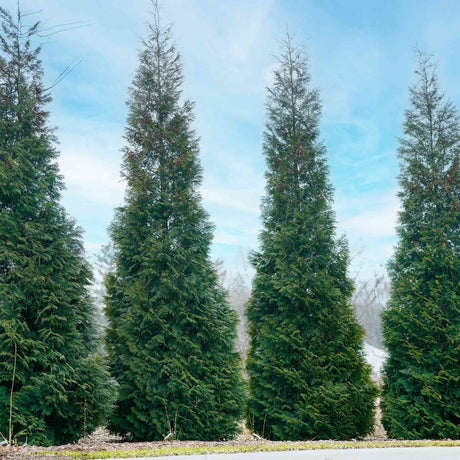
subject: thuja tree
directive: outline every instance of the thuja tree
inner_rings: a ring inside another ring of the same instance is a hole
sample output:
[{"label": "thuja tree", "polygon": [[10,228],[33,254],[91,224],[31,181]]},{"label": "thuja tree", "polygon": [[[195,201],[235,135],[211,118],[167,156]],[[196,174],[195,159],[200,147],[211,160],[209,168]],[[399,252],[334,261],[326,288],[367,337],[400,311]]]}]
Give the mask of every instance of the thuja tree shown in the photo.
[{"label": "thuja tree", "polygon": [[112,431],[140,440],[158,440],[168,435],[180,439],[196,439],[211,440],[231,437],[237,433],[242,407],[243,389],[239,357],[235,350],[236,316],[227,303],[210,258],[212,227],[202,206],[198,189],[201,179],[201,171],[197,138],[191,128],[193,116],[191,102],[180,100],[183,77],[180,57],[171,39],[169,28],[161,28],[157,11],[139,57],[140,63],[130,90],[128,120],[122,173],[128,183],[124,206],[118,209],[111,230],[115,254],[115,271],[106,278],[107,348],[113,373],[119,384],[119,399],[109,427]]},{"label": "thuja tree", "polygon": [[39,30],[39,23],[30,28],[22,26],[20,12],[16,20],[5,10],[0,8],[2,22],[0,64],[0,432],[9,439],[38,444],[56,444],[73,441],[102,422],[110,408],[111,393],[108,372],[94,352],[96,345],[92,323],[93,309],[88,293],[91,273],[85,261],[80,232],[59,203],[63,183],[58,173],[54,134],[48,123],[47,104],[50,100],[49,92],[44,88],[39,51],[30,44],[33,37]]},{"label": "thuja tree", "polygon": [[397,231],[399,241],[389,268],[392,285],[391,297],[383,318],[384,341],[390,356],[384,368],[383,422],[389,436],[399,438],[460,438],[460,378],[459,374],[460,352],[460,299],[459,295],[460,271],[460,185],[459,178],[460,120],[452,103],[446,99],[439,87],[435,68],[429,56],[419,52],[418,83],[410,91],[410,108],[406,111],[403,136],[400,140],[399,154],[401,169],[399,180],[401,189],[399,194],[402,204]]},{"label": "thuja tree", "polygon": [[367,434],[373,426],[374,398],[376,389],[370,379],[370,370],[363,358],[363,331],[354,316],[350,300],[354,285],[347,276],[348,254],[346,242],[335,237],[335,218],[332,209],[332,188],[329,182],[325,148],[319,140],[320,103],[318,92],[311,87],[307,61],[301,50],[295,48],[288,37],[284,45],[272,86],[268,89],[267,118],[263,150],[268,165],[266,192],[262,208],[263,230],[260,237],[261,249],[251,257],[256,273],[247,312],[250,325],[251,346],[247,363],[250,380],[250,394],[247,410],[247,424],[263,437],[285,440],[308,439],[343,439]]}]

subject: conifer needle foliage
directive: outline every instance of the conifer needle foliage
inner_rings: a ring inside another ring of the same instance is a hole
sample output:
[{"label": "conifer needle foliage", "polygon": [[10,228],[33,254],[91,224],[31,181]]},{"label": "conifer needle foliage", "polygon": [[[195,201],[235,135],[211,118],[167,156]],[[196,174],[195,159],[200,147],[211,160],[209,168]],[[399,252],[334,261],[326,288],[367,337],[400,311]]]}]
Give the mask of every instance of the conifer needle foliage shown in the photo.
[{"label": "conifer needle foliage", "polygon": [[404,134],[400,141],[399,154],[401,170],[399,180],[401,190],[398,195],[402,202],[397,231],[399,239],[395,255],[389,265],[389,272],[392,282],[392,291],[387,310],[383,314],[384,341],[389,353],[389,357],[384,368],[383,422],[389,436],[408,439],[459,438],[460,434],[460,232],[460,183],[459,179],[460,119],[454,106],[444,95],[439,86],[435,67],[429,55],[418,52],[418,82],[410,91],[410,108],[405,112]]},{"label": "conifer needle foliage", "polygon": [[53,130],[49,127],[46,106],[52,98],[43,83],[42,65],[39,58],[40,48],[34,48],[30,43],[39,30],[39,23],[29,27],[23,26],[20,11],[16,20],[5,9],[0,8],[1,25],[0,36],[0,432],[9,439],[37,444],[57,444],[73,441],[103,422],[110,408],[112,393],[108,373],[100,358],[95,355],[96,339],[92,323],[94,310],[88,294],[92,274],[85,260],[80,231],[59,203],[63,183],[58,171]]},{"label": "conifer needle foliage", "polygon": [[235,350],[236,316],[227,303],[225,293],[219,284],[209,254],[213,229],[203,208],[198,190],[201,179],[198,141],[191,127],[193,117],[191,101],[180,101],[183,78],[181,59],[171,39],[170,28],[161,28],[157,11],[139,57],[139,66],[131,86],[128,104],[129,110],[122,173],[128,184],[124,206],[118,209],[111,230],[115,252],[115,271],[106,278],[106,309],[108,328],[106,341],[113,374],[119,383],[119,398],[110,426],[111,430],[138,440],[159,440],[168,435],[175,438],[211,440],[231,437],[236,434],[242,411],[243,388],[239,357]]},{"label": "conifer needle foliage", "polygon": [[263,230],[260,237],[261,249],[251,257],[256,271],[252,295],[248,305],[251,345],[247,364],[250,381],[250,396],[246,414],[248,426],[264,437],[281,440],[324,439],[342,439],[365,435],[372,429],[376,388],[370,380],[370,369],[365,363],[363,353],[363,331],[354,316],[350,300],[354,285],[347,276],[348,250],[344,239],[335,239],[335,219],[332,209],[333,190],[329,182],[325,148],[319,140],[319,123],[321,109],[318,92],[312,88],[306,59],[301,51],[295,48],[288,37],[284,45],[272,86],[268,89],[267,118],[263,150],[268,165],[266,192],[262,207]]}]

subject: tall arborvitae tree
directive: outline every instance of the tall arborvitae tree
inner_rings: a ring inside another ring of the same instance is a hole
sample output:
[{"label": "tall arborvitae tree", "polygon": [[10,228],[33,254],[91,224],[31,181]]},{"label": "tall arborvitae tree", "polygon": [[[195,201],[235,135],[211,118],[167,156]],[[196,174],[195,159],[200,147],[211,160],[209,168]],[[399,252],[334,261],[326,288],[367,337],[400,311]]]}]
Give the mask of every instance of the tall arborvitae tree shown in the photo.
[{"label": "tall arborvitae tree", "polygon": [[333,191],[329,183],[325,149],[319,140],[320,105],[318,91],[311,89],[307,61],[302,52],[293,47],[289,38],[284,44],[278,68],[274,73],[274,83],[268,90],[267,115],[264,149],[268,167],[266,193],[262,209],[263,227],[260,252],[253,254],[252,261],[256,271],[252,295],[248,305],[251,343],[247,366],[250,379],[250,396],[247,411],[247,424],[263,437],[285,440],[334,438],[339,439],[365,435],[372,429],[376,388],[370,380],[370,369],[365,363],[363,353],[363,332],[354,315],[350,300],[354,285],[347,276],[348,252],[345,240],[335,238],[335,218],[331,207]]},{"label": "tall arborvitae tree", "polygon": [[212,440],[231,437],[237,433],[243,405],[243,386],[239,357],[235,350],[236,315],[227,304],[209,256],[212,234],[212,227],[202,206],[198,188],[201,181],[198,141],[191,127],[193,117],[191,101],[181,102],[182,68],[180,57],[171,40],[169,28],[160,28],[157,9],[139,57],[140,63],[130,90],[128,123],[122,173],[128,183],[124,206],[118,209],[111,231],[115,250],[115,272],[106,278],[107,347],[113,374],[119,382],[119,398],[110,426],[112,431],[140,440],[159,440],[171,433],[175,438]]},{"label": "tall arborvitae tree", "polygon": [[399,179],[401,190],[398,195],[402,202],[397,231],[399,240],[394,257],[389,265],[389,272],[393,284],[390,302],[383,316],[384,341],[390,355],[384,369],[383,422],[389,436],[399,438],[460,438],[460,292],[460,183],[459,178],[460,120],[452,103],[445,98],[439,87],[435,68],[429,56],[419,52],[418,84],[410,90],[411,107],[405,114],[404,135],[400,140],[399,154],[401,169]]},{"label": "tall arborvitae tree", "polygon": [[48,122],[46,107],[51,98],[42,81],[42,67],[39,58],[40,48],[34,49],[30,41],[39,30],[39,23],[29,28],[22,26],[20,12],[16,21],[6,10],[0,8],[2,22],[0,64],[0,432],[10,438],[37,444],[57,444],[76,440],[86,431],[90,431],[103,421],[110,407],[110,389],[108,372],[94,353],[96,346],[93,325],[93,307],[88,294],[91,272],[84,258],[80,231],[67,216],[59,201],[63,185],[56,162],[58,154],[54,147],[55,139]]}]

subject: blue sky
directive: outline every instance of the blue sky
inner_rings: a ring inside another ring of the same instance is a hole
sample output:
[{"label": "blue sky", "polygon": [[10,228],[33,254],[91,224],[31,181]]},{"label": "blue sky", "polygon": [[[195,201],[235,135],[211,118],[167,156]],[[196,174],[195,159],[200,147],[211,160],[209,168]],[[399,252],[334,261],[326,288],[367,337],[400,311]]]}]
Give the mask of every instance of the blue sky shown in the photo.
[{"label": "blue sky", "polygon": [[[365,276],[384,267],[393,250],[398,203],[396,196],[398,167],[396,152],[404,111],[408,104],[408,86],[415,82],[415,61],[413,51],[416,45],[434,54],[439,66],[440,82],[447,95],[459,106],[460,1],[258,0],[163,0],[161,7],[163,21],[173,23],[174,36],[183,59],[185,75],[184,95],[195,101],[195,128],[201,139],[201,158],[204,169],[203,201],[216,227],[212,257],[223,259],[230,269],[237,267],[240,253],[256,248],[260,227],[259,206],[264,190],[265,165],[261,150],[265,110],[265,88],[270,83],[276,52],[288,26],[297,44],[304,46],[310,58],[313,85],[320,90],[323,107],[321,136],[327,146],[339,233],[346,233],[352,249],[362,248],[361,255],[352,262],[352,272],[360,271]],[[112,219],[114,208],[123,201],[124,186],[119,176],[125,119],[127,90],[136,68],[140,39],[145,33],[151,7],[149,0],[20,0],[24,12],[41,11],[28,19],[37,18],[50,26],[76,22],[85,27],[66,31],[44,39],[42,57],[47,82],[52,82],[67,65],[82,61],[53,91],[54,99],[50,106],[52,124],[56,126],[61,150],[60,165],[67,187],[62,199],[68,211],[83,228],[86,247],[90,258],[108,238],[107,229]],[[2,5],[14,12],[17,0],[2,0]]]}]

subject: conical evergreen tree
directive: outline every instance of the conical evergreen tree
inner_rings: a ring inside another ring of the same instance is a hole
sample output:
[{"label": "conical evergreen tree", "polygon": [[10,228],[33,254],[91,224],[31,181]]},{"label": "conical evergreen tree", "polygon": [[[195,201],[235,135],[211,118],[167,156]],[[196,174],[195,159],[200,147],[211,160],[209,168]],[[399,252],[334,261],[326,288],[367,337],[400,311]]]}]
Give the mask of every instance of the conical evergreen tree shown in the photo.
[{"label": "conical evergreen tree", "polygon": [[91,272],[84,258],[80,231],[67,216],[59,201],[63,185],[56,162],[58,154],[54,147],[55,138],[49,126],[46,105],[50,100],[49,92],[43,86],[39,49],[32,49],[31,40],[39,29],[38,23],[30,28],[22,27],[20,12],[16,22],[6,10],[0,8],[2,24],[0,62],[0,432],[10,438],[37,444],[57,444],[76,440],[86,431],[90,431],[103,421],[110,407],[111,392],[108,371],[94,353],[96,345],[92,322],[93,307],[88,294]]},{"label": "conical evergreen tree", "polygon": [[347,276],[348,252],[345,239],[335,240],[335,218],[331,207],[333,191],[329,183],[325,149],[319,140],[320,105],[318,91],[311,89],[306,57],[293,46],[288,38],[284,45],[272,86],[268,90],[267,115],[264,150],[268,166],[266,192],[262,207],[263,229],[260,239],[262,248],[251,257],[256,273],[247,312],[250,325],[251,347],[247,363],[250,380],[250,396],[247,411],[247,424],[264,437],[282,440],[348,438],[367,434],[373,427],[373,400],[377,390],[370,379],[370,369],[365,363],[363,353],[363,331],[354,316],[350,300],[354,285]]},{"label": "conical evergreen tree", "polygon": [[108,318],[107,345],[112,371],[119,384],[119,399],[110,427],[113,431],[140,440],[158,440],[172,432],[175,438],[208,440],[226,438],[235,435],[242,412],[243,386],[239,357],[235,351],[236,315],[227,304],[209,256],[213,231],[197,190],[201,180],[198,141],[191,127],[193,116],[190,101],[181,102],[182,68],[180,57],[170,37],[170,30],[161,28],[157,11],[140,55],[140,63],[130,90],[128,123],[122,173],[128,183],[124,207],[118,208],[111,232],[115,251],[115,272],[107,277],[106,313]]},{"label": "conical evergreen tree", "polygon": [[460,299],[459,294],[460,272],[460,186],[459,178],[460,120],[452,103],[446,99],[439,87],[435,68],[429,56],[419,52],[418,84],[410,90],[411,107],[405,114],[404,135],[400,140],[399,154],[401,169],[399,179],[401,190],[398,195],[402,203],[397,232],[399,240],[394,257],[389,265],[389,271],[392,282],[392,291],[387,310],[383,314],[384,341],[389,353],[389,357],[384,368],[383,423],[390,437],[414,439],[427,438],[460,438]]}]

